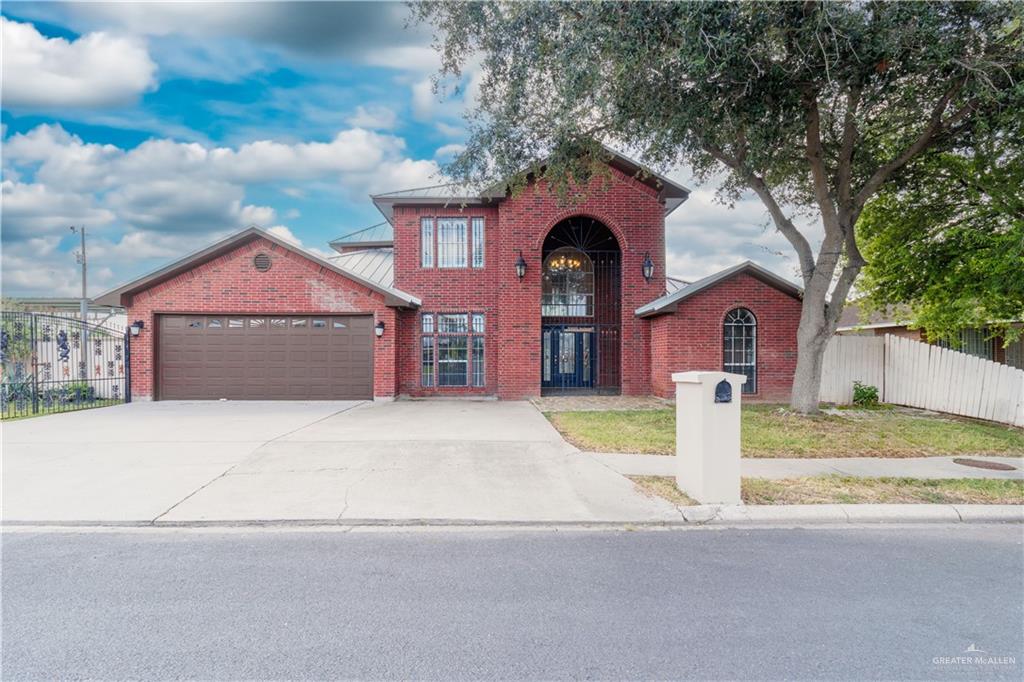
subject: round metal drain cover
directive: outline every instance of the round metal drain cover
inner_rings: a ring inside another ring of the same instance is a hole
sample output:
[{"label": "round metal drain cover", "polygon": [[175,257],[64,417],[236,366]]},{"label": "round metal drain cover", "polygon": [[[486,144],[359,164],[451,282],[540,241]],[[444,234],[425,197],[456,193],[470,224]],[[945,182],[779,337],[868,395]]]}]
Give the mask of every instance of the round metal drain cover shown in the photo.
[{"label": "round metal drain cover", "polygon": [[1001,462],[993,461],[988,461],[966,458],[956,458],[952,462],[965,466],[983,469],[1006,471],[1016,470],[1016,467]]}]

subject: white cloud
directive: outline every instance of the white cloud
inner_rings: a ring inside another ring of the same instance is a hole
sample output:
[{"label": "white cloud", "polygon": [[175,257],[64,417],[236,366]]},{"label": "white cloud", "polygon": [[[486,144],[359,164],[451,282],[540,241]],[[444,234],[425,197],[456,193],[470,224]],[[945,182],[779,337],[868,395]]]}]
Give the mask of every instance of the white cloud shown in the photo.
[{"label": "white cloud", "polygon": [[412,105],[414,115],[419,119],[426,119],[430,117],[438,103],[438,96],[434,93],[431,79],[428,77],[415,82],[412,86]]},{"label": "white cloud", "polygon": [[349,125],[358,128],[363,128],[371,130],[389,130],[394,128],[397,122],[397,117],[395,112],[391,108],[381,105],[371,105],[367,106],[359,105],[351,116],[346,120]]},{"label": "white cloud", "polygon": [[302,246],[301,240],[293,234],[291,230],[286,226],[282,225],[276,225],[278,226],[269,227],[266,231],[273,235],[278,237],[297,246]]},{"label": "white cloud", "polygon": [[[123,280],[156,264],[153,260],[179,257],[240,228],[256,223],[286,238],[298,240],[289,226],[281,225],[275,208],[246,202],[247,185],[281,183],[280,193],[301,200],[309,189],[291,183],[305,182],[363,203],[369,193],[429,185],[442,181],[436,161],[408,159],[402,138],[357,128],[342,130],[329,141],[288,143],[264,139],[236,147],[217,147],[158,138],[131,149],[88,143],[55,125],[41,125],[3,140],[4,177],[31,177],[32,182],[3,181],[3,284],[23,292],[50,293],[63,291],[70,281],[64,272],[69,266],[66,248],[41,257],[38,238],[59,235],[72,223],[90,226],[90,259],[96,268],[110,268]],[[114,283],[96,277],[94,293]],[[305,249],[324,257],[332,255],[305,245]],[[299,209],[290,208],[285,219],[298,217]]]},{"label": "white cloud", "polygon": [[450,143],[442,146],[435,151],[434,158],[440,160],[445,159],[449,159],[465,151],[466,147],[465,145],[457,143]]},{"label": "white cloud", "polygon": [[464,127],[450,124],[442,121],[438,121],[435,126],[438,131],[443,135],[447,137],[458,138],[466,137],[466,131]]},{"label": "white cloud", "polygon": [[46,235],[64,234],[71,225],[104,225],[113,221],[115,217],[112,211],[96,206],[93,196],[55,191],[42,184],[16,182],[11,180],[4,180],[1,184],[3,213],[0,217],[0,234],[5,242],[30,239]]},{"label": "white cloud", "polygon": [[32,24],[21,23],[0,16],[3,42],[3,62],[2,69],[4,106],[8,108],[37,109],[68,107],[94,108],[130,104],[141,94],[156,87],[155,73],[157,68],[142,42],[129,38],[110,35],[104,32],[90,33],[72,41],[61,38],[48,38],[40,34]]}]

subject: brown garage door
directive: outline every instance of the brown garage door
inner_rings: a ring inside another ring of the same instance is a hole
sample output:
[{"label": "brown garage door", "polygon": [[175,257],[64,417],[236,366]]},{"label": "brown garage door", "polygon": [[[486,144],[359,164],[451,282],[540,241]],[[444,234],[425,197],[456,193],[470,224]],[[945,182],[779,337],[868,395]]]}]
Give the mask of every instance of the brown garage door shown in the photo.
[{"label": "brown garage door", "polygon": [[161,315],[158,319],[158,392],[161,399],[313,400],[318,399],[371,399],[373,394],[373,318],[369,316],[299,316]]}]

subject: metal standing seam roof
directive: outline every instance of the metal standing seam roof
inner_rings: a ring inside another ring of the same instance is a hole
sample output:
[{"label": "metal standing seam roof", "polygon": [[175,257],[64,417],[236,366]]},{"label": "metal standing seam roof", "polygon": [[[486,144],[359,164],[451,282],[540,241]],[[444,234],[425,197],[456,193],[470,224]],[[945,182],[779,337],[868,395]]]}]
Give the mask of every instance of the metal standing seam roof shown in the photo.
[{"label": "metal standing seam roof", "polygon": [[371,248],[363,250],[354,251],[330,257],[330,261],[342,269],[384,287],[392,288],[394,281],[394,257],[393,248]]},{"label": "metal standing seam roof", "polygon": [[[485,186],[456,183],[448,183],[413,189],[371,195],[374,204],[389,222],[393,219],[393,209],[395,204],[410,203],[437,204],[477,204],[487,201],[504,199],[507,195],[506,185],[502,183]],[[668,215],[687,199],[691,191],[687,188],[661,174],[652,171],[638,162],[615,150],[605,147],[605,149],[612,157],[610,164],[629,175],[644,174],[653,179],[660,186],[661,196],[665,203],[664,215]]]},{"label": "metal standing seam roof", "polygon": [[391,246],[394,241],[394,228],[387,220],[374,225],[348,233],[329,242],[330,246],[336,250],[349,246]]},{"label": "metal standing seam roof", "polygon": [[635,310],[635,315],[639,317],[647,317],[675,311],[677,303],[720,282],[740,273],[746,273],[796,298],[801,297],[803,292],[802,288],[759,265],[748,260],[677,289],[676,291],[668,293]]},{"label": "metal standing seam roof", "polygon": [[688,286],[690,282],[674,276],[666,276],[666,294],[671,294],[684,287]]}]

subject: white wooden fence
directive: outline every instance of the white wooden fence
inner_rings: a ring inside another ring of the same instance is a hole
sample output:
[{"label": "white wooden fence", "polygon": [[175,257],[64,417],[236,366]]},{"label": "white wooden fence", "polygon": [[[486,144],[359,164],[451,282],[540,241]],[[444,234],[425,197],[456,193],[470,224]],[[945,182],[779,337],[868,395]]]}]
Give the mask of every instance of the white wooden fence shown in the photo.
[{"label": "white wooden fence", "polygon": [[835,336],[826,350],[822,372],[821,401],[847,405],[852,402],[854,380],[877,387],[884,402],[1024,426],[1024,370],[993,362],[964,353],[893,335],[881,337],[853,336]]}]

